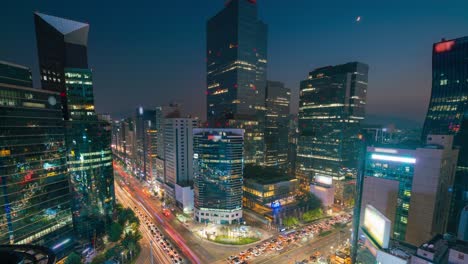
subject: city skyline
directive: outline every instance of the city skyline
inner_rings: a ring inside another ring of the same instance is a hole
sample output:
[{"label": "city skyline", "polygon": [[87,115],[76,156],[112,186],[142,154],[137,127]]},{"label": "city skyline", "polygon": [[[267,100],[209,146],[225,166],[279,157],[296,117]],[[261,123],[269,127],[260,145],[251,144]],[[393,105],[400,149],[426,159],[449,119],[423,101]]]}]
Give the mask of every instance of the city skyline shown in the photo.
[{"label": "city skyline", "polygon": [[[279,1],[257,1],[260,6],[260,18],[269,25],[269,79],[281,81],[292,89],[291,111],[296,113],[299,83],[305,76],[304,74],[319,66],[338,64],[354,60],[364,61],[370,65],[369,79],[368,118],[370,123],[378,117],[383,117],[383,123],[390,118],[414,120],[420,126],[426,111],[430,94],[431,58],[430,44],[439,41],[443,37],[450,39],[460,37],[467,33],[463,26],[468,20],[462,13],[468,4],[461,1],[452,1],[452,8],[438,9],[437,1],[425,1],[423,6],[415,2],[405,5],[406,9],[399,9],[399,1],[386,5],[359,1],[352,7],[345,4],[334,10],[332,4],[320,3],[313,7],[305,1],[286,6]],[[109,8],[113,16],[100,14],[99,9],[67,9],[61,3],[39,4],[30,2],[21,7],[11,7],[12,11],[0,18],[3,23],[14,21],[14,26],[2,31],[8,41],[0,44],[0,56],[5,60],[25,65],[33,69],[34,86],[39,87],[37,61],[33,41],[25,41],[34,37],[31,12],[37,9],[46,13],[88,22],[92,25],[90,44],[92,48],[89,65],[99,73],[94,77],[96,85],[96,103],[98,112],[109,112],[114,115],[123,116],[131,112],[139,104],[150,107],[173,101],[181,102],[185,113],[191,113],[205,120],[203,103],[205,99],[204,49],[205,43],[205,21],[222,7],[223,1],[206,3],[185,3],[176,20],[164,13],[172,13],[179,5],[175,3],[160,3],[134,8],[116,4]],[[115,18],[125,14],[132,19],[121,21]],[[392,109],[391,104],[398,101],[400,105],[399,109]],[[116,92],[120,95],[111,99],[105,95]],[[285,16],[281,13],[295,12],[299,16]],[[132,65],[140,65],[140,71],[131,71]],[[344,37],[350,39],[344,48],[341,41]],[[24,53],[13,52],[17,47],[24,49]],[[398,98],[399,92],[407,92],[406,97]],[[317,16],[310,10],[324,10]],[[142,16],[130,16],[137,12],[144,12]],[[131,30],[135,26],[139,26],[138,34]],[[181,87],[177,89],[165,89],[169,86]],[[119,35],[129,36],[124,41]],[[181,71],[177,65],[186,65]],[[356,16],[361,16],[360,22],[356,21]],[[294,30],[286,30],[293,25]],[[138,41],[132,44],[132,39]]]},{"label": "city skyline", "polygon": [[0,42],[0,229],[0,255],[5,263],[21,263],[42,257],[52,264],[167,264],[210,263],[381,264],[468,263],[468,30],[467,3],[454,0],[449,5],[434,0],[382,3],[365,0],[342,3],[326,1],[233,0],[136,3],[70,3],[52,2],[36,4],[29,0],[21,8],[4,11],[5,41]]}]

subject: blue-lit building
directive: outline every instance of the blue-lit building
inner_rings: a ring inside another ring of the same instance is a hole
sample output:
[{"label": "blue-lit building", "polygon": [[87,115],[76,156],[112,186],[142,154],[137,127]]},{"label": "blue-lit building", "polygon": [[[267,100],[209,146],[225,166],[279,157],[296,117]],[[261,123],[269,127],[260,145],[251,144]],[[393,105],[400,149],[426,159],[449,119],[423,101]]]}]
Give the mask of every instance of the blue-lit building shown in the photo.
[{"label": "blue-lit building", "polygon": [[[430,239],[436,234],[445,234],[449,219],[449,212],[451,196],[450,189],[454,181],[458,150],[453,148],[453,136],[429,135],[425,144],[418,146],[397,146],[393,148],[387,145],[380,147],[368,147],[366,157],[361,200],[361,213],[368,205],[375,208],[391,221],[391,239],[408,243],[417,246]],[[364,217],[362,213],[360,218],[361,226]]]},{"label": "blue-lit building", "polygon": [[72,245],[73,232],[70,188],[67,170],[67,162],[64,125],[61,102],[59,93],[32,88],[31,72],[27,67],[0,61],[0,236],[0,244],[29,244],[40,245],[52,248],[58,257],[62,257],[65,251]]},{"label": "blue-lit building", "polygon": [[204,223],[228,224],[239,223],[242,219],[243,175],[243,141],[244,131],[240,129],[215,129],[207,128],[203,129],[195,128],[193,131],[193,153],[194,181],[194,216],[196,221]]},{"label": "blue-lit building", "polygon": [[228,127],[245,129],[245,163],[264,163],[264,133],[265,99],[267,56],[267,25],[258,18],[258,7],[256,1],[248,0],[231,0],[226,2],[224,8],[207,22],[207,48],[206,52],[207,62],[207,85],[206,89],[207,101],[207,116],[209,127]]},{"label": "blue-lit building", "polygon": [[77,236],[86,239],[93,239],[105,230],[105,225],[109,222],[115,203],[111,145],[111,125],[107,121],[99,120],[95,112],[94,101],[92,72],[88,67],[87,46],[89,28],[88,24],[35,12],[34,15],[41,81],[43,89],[60,93],[61,98],[66,140],[67,161],[72,193],[72,206],[74,226]]},{"label": "blue-lit building", "polygon": [[312,182],[315,176],[329,176],[334,179],[335,189],[335,203],[342,206],[350,205],[354,196],[353,188],[347,188],[353,185],[342,181],[354,178],[356,174],[359,143],[360,124],[364,120],[367,90],[368,65],[358,62],[351,62],[344,64],[319,68],[309,73],[308,79],[302,81],[300,85],[299,119],[298,126],[299,133],[297,146],[296,173],[301,182],[301,186],[306,190]]},{"label": "blue-lit building", "polygon": [[443,40],[433,45],[432,68],[432,93],[424,125],[422,138],[424,139],[428,134],[441,134],[454,135],[454,145],[460,147],[460,153],[457,168],[457,173],[454,184],[452,188],[454,194],[451,207],[451,215],[449,225],[449,231],[454,234],[456,233],[459,219],[463,208],[468,205],[468,107],[468,60],[466,60],[468,53],[468,36],[451,40]]}]

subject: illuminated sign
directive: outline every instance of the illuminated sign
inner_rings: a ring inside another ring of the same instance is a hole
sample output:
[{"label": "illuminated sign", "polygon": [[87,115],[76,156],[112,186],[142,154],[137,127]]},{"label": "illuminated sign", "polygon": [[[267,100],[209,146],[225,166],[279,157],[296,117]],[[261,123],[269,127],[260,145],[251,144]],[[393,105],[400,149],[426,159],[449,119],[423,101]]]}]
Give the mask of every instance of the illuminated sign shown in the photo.
[{"label": "illuminated sign", "polygon": [[455,41],[451,40],[453,41],[448,41],[435,44],[435,48],[434,46],[435,52],[440,53],[445,52],[451,50],[454,45],[455,45]]},{"label": "illuminated sign", "polygon": [[380,148],[374,148],[374,151],[377,152],[388,153],[393,154],[397,154],[398,152],[398,151],[394,149]]},{"label": "illuminated sign", "polygon": [[388,248],[389,244],[391,223],[389,219],[387,218],[381,213],[371,205],[367,205],[365,209],[364,218],[364,223],[363,227],[371,237],[380,247],[384,248]]},{"label": "illuminated sign", "polygon": [[208,135],[208,140],[211,140],[215,142],[219,141],[222,137],[221,135]]},{"label": "illuminated sign", "polygon": [[194,153],[193,156],[194,159],[198,159],[199,156],[198,153]]},{"label": "illuminated sign", "polygon": [[416,163],[416,159],[415,158],[396,156],[384,155],[376,154],[372,154],[371,157],[374,160],[390,161],[397,162],[407,163],[414,164]]},{"label": "illuminated sign", "polygon": [[329,176],[317,175],[315,177],[315,182],[318,183],[325,185],[331,186],[332,184],[332,177]]},{"label": "illuminated sign", "polygon": [[52,247],[52,249],[56,250],[57,249],[69,242],[72,240],[68,238]]},{"label": "illuminated sign", "polygon": [[281,207],[281,205],[279,201],[276,201],[271,203],[271,208],[277,208]]},{"label": "illuminated sign", "polygon": [[142,115],[143,115],[144,111],[142,107],[139,107],[139,114]]}]

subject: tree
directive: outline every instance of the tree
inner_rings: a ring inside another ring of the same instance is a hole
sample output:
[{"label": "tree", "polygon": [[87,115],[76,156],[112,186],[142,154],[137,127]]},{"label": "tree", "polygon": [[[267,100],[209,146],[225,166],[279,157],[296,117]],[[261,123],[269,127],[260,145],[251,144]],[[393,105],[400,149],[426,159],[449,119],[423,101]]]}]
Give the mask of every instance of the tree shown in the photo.
[{"label": "tree", "polygon": [[321,218],[323,214],[323,212],[321,208],[315,208],[317,209],[306,211],[303,215],[303,220],[307,222],[308,222]]},{"label": "tree", "polygon": [[94,258],[93,259],[91,263],[92,264],[103,264],[106,260],[106,256],[103,254],[99,254],[101,255],[98,255]]},{"label": "tree", "polygon": [[110,227],[109,234],[109,240],[113,242],[115,242],[119,240],[121,236],[123,231],[123,227],[118,223],[112,223]]},{"label": "tree", "polygon": [[82,263],[81,258],[79,255],[74,252],[72,252],[67,258],[65,261],[65,264],[80,264]]},{"label": "tree", "polygon": [[295,217],[286,217],[283,222],[283,224],[287,227],[291,227],[297,225],[299,222],[297,218]]},{"label": "tree", "polygon": [[298,201],[298,205],[301,207],[306,207],[310,209],[311,210],[322,207],[322,202],[318,197],[313,194],[309,192],[302,192],[296,196],[296,200]]}]

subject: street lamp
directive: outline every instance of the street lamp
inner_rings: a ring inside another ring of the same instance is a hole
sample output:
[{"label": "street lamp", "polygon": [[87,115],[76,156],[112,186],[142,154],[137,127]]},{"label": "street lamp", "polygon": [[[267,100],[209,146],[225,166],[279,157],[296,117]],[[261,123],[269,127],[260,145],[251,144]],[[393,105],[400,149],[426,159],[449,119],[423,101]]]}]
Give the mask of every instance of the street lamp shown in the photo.
[{"label": "street lamp", "polygon": [[121,256],[122,264],[124,263],[123,258],[124,252],[121,252]]}]

